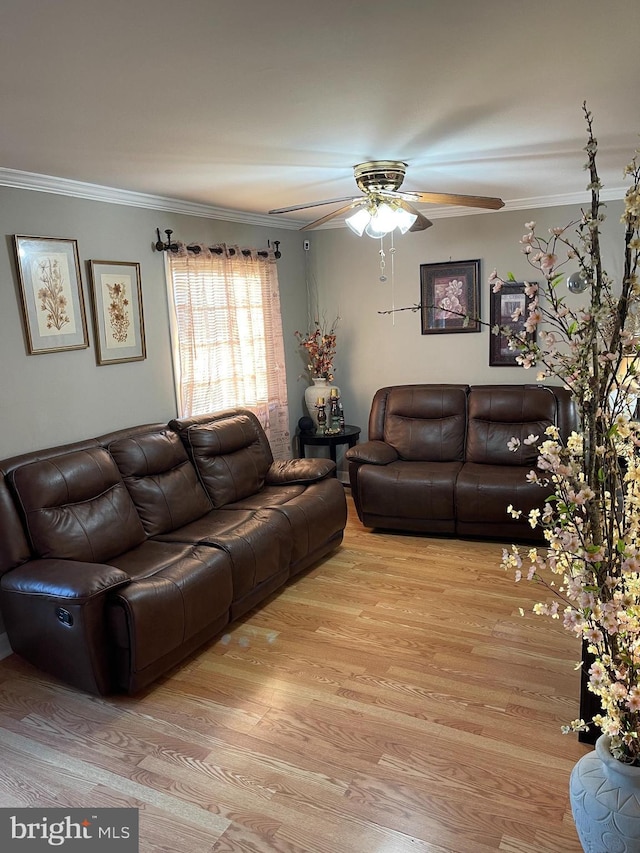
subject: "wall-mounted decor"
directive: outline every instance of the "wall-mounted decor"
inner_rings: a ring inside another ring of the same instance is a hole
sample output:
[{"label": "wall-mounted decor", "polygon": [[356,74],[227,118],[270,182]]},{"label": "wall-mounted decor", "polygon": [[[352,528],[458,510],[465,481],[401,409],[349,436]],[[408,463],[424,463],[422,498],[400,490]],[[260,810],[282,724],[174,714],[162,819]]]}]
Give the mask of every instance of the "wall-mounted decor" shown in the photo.
[{"label": "wall-mounted decor", "polygon": [[28,354],[41,354],[89,347],[77,244],[74,239],[13,235],[27,348]]},{"label": "wall-mounted decor", "polygon": [[427,264],[420,265],[421,302],[421,314],[422,334],[436,334],[458,332],[477,332],[481,330],[480,317],[480,260],[463,261]]},{"label": "wall-mounted decor", "polygon": [[[524,331],[526,319],[528,314],[528,299],[525,293],[525,282],[504,282],[498,293],[491,293],[490,308],[490,324],[492,329],[496,326],[508,327],[516,334]],[[518,366],[516,361],[519,351],[509,349],[507,336],[502,334],[496,335],[492,333],[490,337],[490,349],[489,366]],[[535,332],[527,334],[527,341],[535,342]]]},{"label": "wall-mounted decor", "polygon": [[140,266],[137,262],[89,260],[94,327],[96,340],[96,357],[98,365],[103,365],[142,360],[146,358],[140,270]]}]

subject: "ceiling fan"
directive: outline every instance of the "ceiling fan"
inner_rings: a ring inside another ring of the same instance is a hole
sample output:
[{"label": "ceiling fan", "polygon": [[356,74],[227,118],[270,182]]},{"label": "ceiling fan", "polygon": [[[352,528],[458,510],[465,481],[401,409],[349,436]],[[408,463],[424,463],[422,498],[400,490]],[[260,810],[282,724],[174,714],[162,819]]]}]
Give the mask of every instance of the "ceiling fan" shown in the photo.
[{"label": "ceiling fan", "polygon": [[408,165],[402,161],[380,160],[361,163],[354,167],[355,182],[364,195],[338,198],[270,210],[269,214],[280,214],[329,204],[346,203],[336,210],[302,227],[301,231],[310,230],[350,211],[356,211],[344,220],[350,228],[360,236],[365,233],[373,237],[380,237],[398,227],[401,232],[424,230],[434,224],[414,207],[415,203],[447,204],[498,210],[505,205],[500,198],[456,194],[400,190]]}]

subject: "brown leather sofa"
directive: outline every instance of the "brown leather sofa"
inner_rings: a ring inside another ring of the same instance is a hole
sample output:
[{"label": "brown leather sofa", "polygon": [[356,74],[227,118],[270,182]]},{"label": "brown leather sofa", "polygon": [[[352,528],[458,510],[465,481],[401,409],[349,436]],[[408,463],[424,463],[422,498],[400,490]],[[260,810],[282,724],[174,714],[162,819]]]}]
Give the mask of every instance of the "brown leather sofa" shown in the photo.
[{"label": "brown leather sofa", "polygon": [[[542,538],[540,528],[532,529],[527,519],[529,510],[543,506],[552,489],[527,482],[527,473],[536,467],[537,448],[523,442],[530,435],[538,435],[544,441],[546,426],[557,425],[564,438],[577,427],[577,413],[569,392],[563,388],[535,385],[488,385],[480,386],[426,384],[385,387],[375,393],[370,414],[368,441],[346,451],[352,494],[359,518],[367,527],[474,537],[538,541]],[[523,511],[521,520],[514,520],[506,512],[508,504]],[[507,443],[513,436],[521,440],[517,452],[509,451]]]},{"label": "brown leather sofa", "polygon": [[345,490],[333,475],[335,464],[325,459],[274,461],[268,441],[256,417],[248,410],[236,409],[212,415],[124,429],[93,439],[15,457],[0,464],[0,607],[12,649],[38,667],[87,692],[103,694],[119,690],[133,693],[148,685],[288,581],[341,544],[346,520]]}]

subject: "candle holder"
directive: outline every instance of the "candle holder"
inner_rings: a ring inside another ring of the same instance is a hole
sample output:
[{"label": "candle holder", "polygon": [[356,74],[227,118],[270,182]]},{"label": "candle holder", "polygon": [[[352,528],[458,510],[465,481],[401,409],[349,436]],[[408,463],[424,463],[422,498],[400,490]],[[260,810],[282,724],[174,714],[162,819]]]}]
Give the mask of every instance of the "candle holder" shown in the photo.
[{"label": "candle holder", "polygon": [[327,415],[325,406],[324,397],[318,397],[315,407],[317,411],[317,429],[320,434],[326,434],[327,422]]}]

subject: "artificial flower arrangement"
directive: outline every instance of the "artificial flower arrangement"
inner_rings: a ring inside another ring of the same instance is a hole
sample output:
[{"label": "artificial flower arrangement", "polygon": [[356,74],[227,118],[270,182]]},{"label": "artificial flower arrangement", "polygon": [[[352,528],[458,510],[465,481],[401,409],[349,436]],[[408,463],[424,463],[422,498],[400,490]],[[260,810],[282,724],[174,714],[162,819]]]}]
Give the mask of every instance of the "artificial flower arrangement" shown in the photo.
[{"label": "artificial flower arrangement", "polygon": [[[638,267],[640,251],[640,167],[636,156],[624,172],[631,180],[624,205],[624,260],[622,280],[616,288],[601,263],[600,228],[605,216],[596,164],[597,143],[593,133],[592,115],[584,105],[588,136],[586,148],[591,204],[577,221],[541,236],[531,221],[521,242],[525,254],[542,279],[542,285],[527,284],[528,309],[524,329],[516,334],[506,327],[491,330],[509,336],[509,346],[519,351],[517,363],[538,369],[538,381],[557,378],[572,392],[583,428],[562,444],[556,427],[549,427],[544,436],[529,436],[526,442],[538,445],[538,470],[530,472],[529,479],[552,487],[553,495],[542,509],[529,512],[530,526],[543,528],[547,547],[522,550],[515,545],[503,552],[502,566],[545,587],[550,597],[534,606],[534,613],[562,620],[566,629],[587,642],[592,661],[588,667],[588,688],[599,698],[602,712],[589,721],[573,720],[562,731],[584,731],[591,721],[611,738],[611,753],[620,761],[640,766],[640,423],[633,419],[637,390],[636,377],[640,363],[640,326],[636,312],[640,302]],[[563,288],[565,264],[578,265],[589,304],[577,310],[571,307]],[[490,279],[495,293],[505,284],[494,270]],[[517,507],[507,508],[512,517],[521,515]],[[519,441],[511,439],[510,448],[516,451]],[[537,342],[529,334],[537,329]]]},{"label": "artificial flower arrangement", "polygon": [[330,382],[334,379],[333,368],[333,363],[336,353],[336,335],[335,330],[339,321],[338,316],[328,328],[325,321],[314,320],[315,329],[304,334],[296,330],[295,335],[299,342],[306,352],[308,360],[307,368],[313,378],[324,378]]}]

